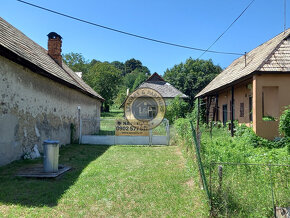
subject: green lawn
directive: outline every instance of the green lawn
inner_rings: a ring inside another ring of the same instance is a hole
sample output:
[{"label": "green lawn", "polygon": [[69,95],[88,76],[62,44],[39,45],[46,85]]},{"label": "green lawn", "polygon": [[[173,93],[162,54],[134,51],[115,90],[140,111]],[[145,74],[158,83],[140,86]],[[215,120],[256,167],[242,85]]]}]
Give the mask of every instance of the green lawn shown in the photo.
[{"label": "green lawn", "polygon": [[16,178],[14,175],[20,168],[41,161],[18,161],[4,167],[0,168],[0,216],[56,217],[82,216],[89,217],[95,216],[100,217],[112,216],[117,217],[196,217],[208,217],[208,209],[203,192],[198,185],[198,177],[192,175],[193,169],[186,162],[177,146],[158,147],[140,146],[102,146],[70,145],[61,149],[60,163],[72,166],[72,170],[58,179],[36,179]]},{"label": "green lawn", "polygon": [[111,109],[110,112],[101,112],[101,118],[105,117],[108,118],[122,118],[124,115],[124,110],[122,109]]}]

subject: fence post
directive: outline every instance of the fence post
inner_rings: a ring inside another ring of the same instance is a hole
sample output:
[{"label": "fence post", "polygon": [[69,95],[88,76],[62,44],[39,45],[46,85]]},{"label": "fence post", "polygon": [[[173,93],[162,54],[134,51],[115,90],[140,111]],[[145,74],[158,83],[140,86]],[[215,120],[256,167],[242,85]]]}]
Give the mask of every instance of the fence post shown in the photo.
[{"label": "fence post", "polygon": [[169,120],[165,119],[166,123],[166,127],[167,141],[167,145],[171,144],[170,143],[170,131]]},{"label": "fence post", "polygon": [[219,165],[218,168],[219,183],[219,191],[220,191],[222,187],[222,183],[223,171],[223,166],[221,165]]},{"label": "fence post", "polygon": [[150,129],[149,132],[149,144],[151,147],[152,143],[152,137],[153,139],[152,129]]},{"label": "fence post", "polygon": [[273,183],[272,171],[271,164],[267,165],[269,166],[270,175],[271,187],[272,200],[273,208],[273,214],[275,218],[276,216],[276,209],[274,196]]},{"label": "fence post", "polygon": [[[209,192],[209,193],[211,197],[212,195],[212,166],[215,165],[211,162],[210,161],[210,165],[209,180],[209,187],[210,185]],[[212,208],[212,200],[210,196],[210,204],[211,210]]]},{"label": "fence post", "polygon": [[193,137],[196,150],[196,154],[198,162],[199,170],[200,174],[202,178],[202,180],[203,186],[206,192],[209,202],[210,204],[210,198],[211,200],[207,184],[205,175],[204,170],[202,163],[201,156],[200,157],[200,152],[197,140],[195,129],[194,129],[192,121],[190,121],[192,131],[192,135]]}]

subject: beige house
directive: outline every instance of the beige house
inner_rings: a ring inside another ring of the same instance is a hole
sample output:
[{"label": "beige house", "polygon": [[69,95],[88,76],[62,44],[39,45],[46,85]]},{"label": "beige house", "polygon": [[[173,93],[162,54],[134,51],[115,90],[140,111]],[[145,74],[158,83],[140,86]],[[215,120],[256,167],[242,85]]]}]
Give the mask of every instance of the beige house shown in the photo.
[{"label": "beige house", "polygon": [[60,140],[60,144],[67,144],[79,139],[79,128],[80,118],[90,119],[92,121],[83,127],[83,134],[94,133],[99,130],[99,124],[96,119],[100,116],[100,109],[101,103],[104,99],[92,89],[79,77],[62,61],[61,50],[62,41],[60,36],[55,33],[48,34],[48,50],[44,49],[21,32],[0,17],[0,165],[4,165],[25,155],[32,155],[37,150],[42,151],[42,142],[46,139]]},{"label": "beige house", "polygon": [[207,121],[211,120],[220,121],[224,123],[230,120],[236,120],[240,123],[244,123],[252,127],[256,134],[265,138],[270,139],[279,136],[278,129],[279,117],[287,105],[290,105],[290,28],[280,34],[237,59],[204,88],[196,97],[206,100],[206,109],[207,107],[206,117]]}]

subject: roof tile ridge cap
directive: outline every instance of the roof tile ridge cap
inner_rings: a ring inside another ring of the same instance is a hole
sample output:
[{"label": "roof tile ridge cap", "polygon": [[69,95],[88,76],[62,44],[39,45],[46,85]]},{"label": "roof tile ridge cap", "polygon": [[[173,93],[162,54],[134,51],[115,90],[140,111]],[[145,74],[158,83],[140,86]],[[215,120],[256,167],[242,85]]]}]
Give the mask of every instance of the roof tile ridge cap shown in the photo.
[{"label": "roof tile ridge cap", "polygon": [[147,80],[151,81],[149,80],[153,78],[153,76],[156,76],[160,79],[162,79],[158,81],[166,81],[156,72],[155,72],[145,81],[149,81]]},{"label": "roof tile ridge cap", "polygon": [[[271,57],[280,47],[284,40],[290,36],[290,32],[287,31],[289,31],[290,28],[288,29],[284,32],[283,32],[276,36],[277,37],[283,37],[281,40],[269,54],[262,62],[254,71],[259,71]],[[285,34],[286,33],[286,37],[282,35]],[[287,32],[288,32],[287,34],[286,31]]]}]

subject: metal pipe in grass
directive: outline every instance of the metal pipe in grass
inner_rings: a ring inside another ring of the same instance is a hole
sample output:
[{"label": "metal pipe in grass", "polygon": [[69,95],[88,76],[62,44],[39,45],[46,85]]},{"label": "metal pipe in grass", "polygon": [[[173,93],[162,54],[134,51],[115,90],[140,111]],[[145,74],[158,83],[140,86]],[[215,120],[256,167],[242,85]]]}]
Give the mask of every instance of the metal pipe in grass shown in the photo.
[{"label": "metal pipe in grass", "polygon": [[226,162],[211,162],[211,164],[217,165],[218,164],[236,165],[251,165],[266,166],[283,166],[290,167],[290,165],[282,164],[270,164],[254,163],[242,163]]}]

